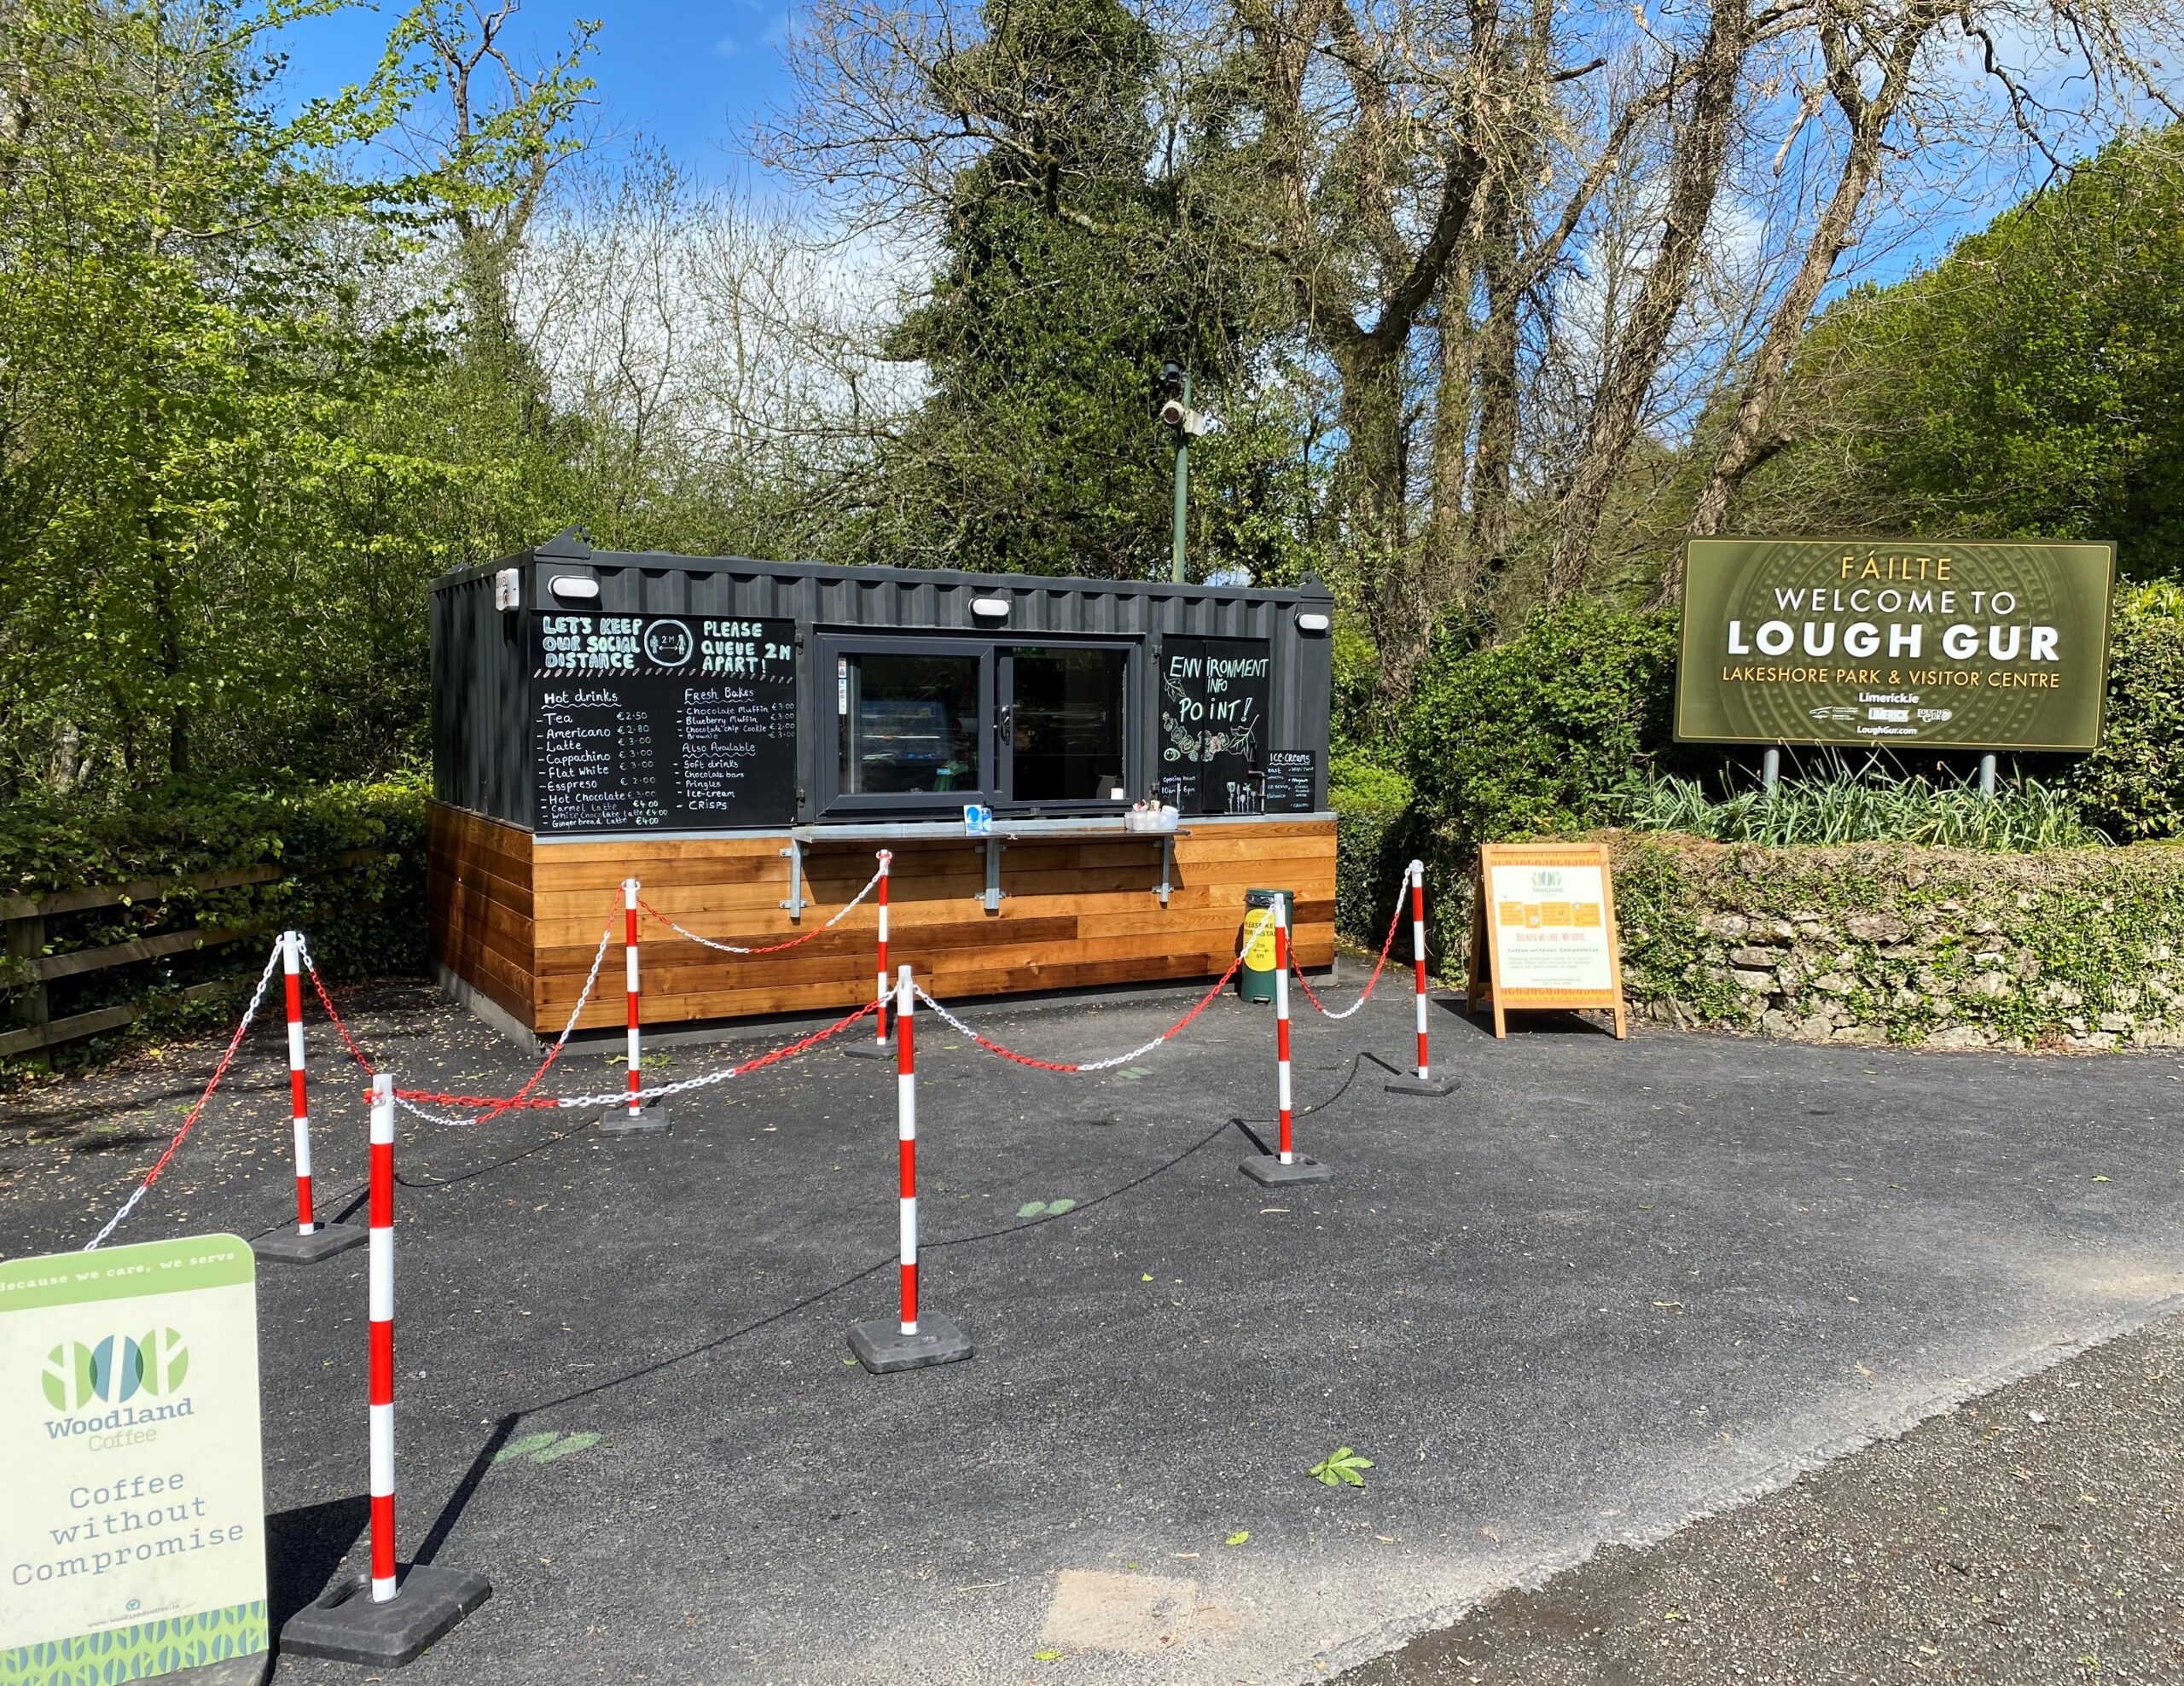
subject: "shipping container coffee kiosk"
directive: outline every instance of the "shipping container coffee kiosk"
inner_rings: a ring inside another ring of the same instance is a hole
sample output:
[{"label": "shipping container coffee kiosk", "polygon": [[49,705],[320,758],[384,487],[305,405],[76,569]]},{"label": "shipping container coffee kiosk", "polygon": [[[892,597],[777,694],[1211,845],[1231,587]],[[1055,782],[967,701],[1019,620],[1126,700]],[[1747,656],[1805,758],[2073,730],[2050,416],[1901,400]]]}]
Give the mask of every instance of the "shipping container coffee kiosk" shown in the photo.
[{"label": "shipping container coffee kiosk", "polygon": [[[499,1027],[526,1039],[561,1030],[608,927],[619,945],[623,880],[637,878],[646,904],[696,934],[752,948],[809,932],[865,886],[880,849],[891,850],[892,954],[944,1000],[1214,977],[1234,956],[1248,887],[1292,890],[1299,964],[1333,963],[1336,840],[1326,794],[1332,602],[1317,580],[1283,591],[599,552],[566,533],[510,561],[450,573],[431,589],[434,775],[427,880],[435,965],[444,985]],[[715,952],[646,921],[643,1018],[660,1028],[855,1006],[874,989],[874,914],[866,906],[810,941],[769,956]],[[1162,795],[1182,811],[1172,838],[1126,830],[1132,804]],[[622,991],[597,989],[579,1027],[621,1024]],[[967,831],[968,805],[991,811],[990,834]]]}]

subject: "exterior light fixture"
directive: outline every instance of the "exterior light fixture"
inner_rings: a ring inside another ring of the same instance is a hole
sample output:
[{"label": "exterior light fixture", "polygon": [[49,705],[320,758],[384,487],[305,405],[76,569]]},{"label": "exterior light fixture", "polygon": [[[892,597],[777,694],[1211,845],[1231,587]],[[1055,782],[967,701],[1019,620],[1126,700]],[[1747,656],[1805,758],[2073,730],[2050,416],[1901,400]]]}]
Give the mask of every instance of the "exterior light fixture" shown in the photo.
[{"label": "exterior light fixture", "polygon": [[1004,619],[1009,614],[1011,608],[1009,599],[996,597],[979,597],[973,600],[970,605],[972,613],[983,619]]},{"label": "exterior light fixture", "polygon": [[600,596],[599,583],[594,578],[583,576],[555,576],[550,580],[549,589],[553,596],[559,599],[572,601],[595,601]]},{"label": "exterior light fixture", "polygon": [[1301,633],[1326,633],[1330,628],[1330,617],[1324,613],[1301,611],[1296,617],[1296,625]]}]

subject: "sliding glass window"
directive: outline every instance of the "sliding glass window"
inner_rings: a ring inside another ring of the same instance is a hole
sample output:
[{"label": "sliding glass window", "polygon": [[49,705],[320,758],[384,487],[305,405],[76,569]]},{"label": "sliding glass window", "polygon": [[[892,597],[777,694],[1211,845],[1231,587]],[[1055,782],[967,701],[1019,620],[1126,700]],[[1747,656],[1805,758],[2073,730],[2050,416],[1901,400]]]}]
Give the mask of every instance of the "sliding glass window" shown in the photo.
[{"label": "sliding glass window", "polygon": [[827,806],[857,811],[955,807],[991,799],[994,652],[990,646],[937,640],[829,641],[835,689],[836,750]]},{"label": "sliding glass window", "polygon": [[845,633],[821,636],[821,671],[834,684],[834,742],[823,770],[821,810],[837,817],[938,815],[974,802],[1018,813],[1098,813],[1127,803],[1140,776],[1130,750],[1130,648],[1116,643],[1013,644],[979,637],[887,638]]},{"label": "sliding glass window", "polygon": [[1129,767],[1126,693],[1128,652],[1124,648],[1091,646],[1013,647],[1003,654],[1002,693],[1005,699],[1002,776],[1005,800],[1016,805],[1087,805],[1124,801]]}]

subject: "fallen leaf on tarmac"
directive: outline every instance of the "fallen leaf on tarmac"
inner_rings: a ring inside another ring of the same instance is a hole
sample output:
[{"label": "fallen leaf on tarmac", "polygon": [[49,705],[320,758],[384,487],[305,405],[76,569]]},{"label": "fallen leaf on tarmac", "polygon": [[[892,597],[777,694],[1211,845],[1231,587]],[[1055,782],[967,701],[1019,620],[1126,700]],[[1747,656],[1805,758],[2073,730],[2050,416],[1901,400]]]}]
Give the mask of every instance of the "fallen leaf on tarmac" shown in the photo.
[{"label": "fallen leaf on tarmac", "polygon": [[1020,1218],[1031,1218],[1044,1213],[1048,1209],[1045,1202],[1037,1201],[1027,1202],[1020,1206],[1016,1215]]},{"label": "fallen leaf on tarmac", "polygon": [[539,1451],[560,1438],[556,1432],[544,1432],[521,1436],[508,1444],[497,1454],[492,1462],[497,1463]]},{"label": "fallen leaf on tarmac", "polygon": [[2094,1183],[2107,1183],[2111,1180],[2107,1177],[2101,1175],[2095,1175],[2090,1180]]},{"label": "fallen leaf on tarmac", "polygon": [[1141,1278],[1141,1282],[1149,1282],[1154,1280],[1153,1276],[1150,1273],[1142,1274]]},{"label": "fallen leaf on tarmac", "polygon": [[1063,1654],[1060,1650],[1049,1650],[1035,1651],[1031,1655],[1033,1661],[1051,1661],[1061,1660]]},{"label": "fallen leaf on tarmac", "polygon": [[1248,1530],[1239,1530],[1228,1536],[1223,1542],[1224,1545],[1232,1547],[1240,1545],[1247,1542],[1251,1537]]},{"label": "fallen leaf on tarmac", "polygon": [[1667,1622],[1682,1621],[1688,1619],[1681,1612],[1675,1609],[1670,1609],[1664,1613],[1663,1619]]},{"label": "fallen leaf on tarmac", "polygon": [[1655,1300],[1652,1303],[1656,1309],[1682,1314],[1686,1309],[1682,1302],[1670,1300]]}]

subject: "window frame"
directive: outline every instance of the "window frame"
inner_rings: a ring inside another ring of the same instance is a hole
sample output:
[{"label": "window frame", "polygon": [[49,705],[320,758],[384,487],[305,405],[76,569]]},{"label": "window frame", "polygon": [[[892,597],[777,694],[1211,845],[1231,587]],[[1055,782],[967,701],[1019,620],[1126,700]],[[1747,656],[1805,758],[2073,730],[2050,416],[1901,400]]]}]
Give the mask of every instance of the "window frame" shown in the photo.
[{"label": "window frame", "polygon": [[[839,629],[815,632],[821,712],[830,726],[818,748],[816,819],[829,820],[939,817],[975,802],[1013,816],[1099,817],[1122,813],[1142,790],[1147,761],[1140,690],[1147,660],[1143,639],[1006,631],[889,633]],[[845,793],[841,789],[839,676],[841,660],[869,654],[956,657],[977,660],[979,677],[979,785],[949,792]],[[1120,683],[1123,798],[1020,802],[1013,796],[1014,744],[1003,724],[1003,701],[1013,712],[1014,660],[1017,650],[1063,649],[1116,651],[1124,657]]]},{"label": "window frame", "polygon": [[[824,712],[831,727],[820,754],[820,816],[884,816],[892,812],[956,812],[972,802],[991,805],[996,790],[987,781],[997,772],[996,735],[997,649],[990,638],[824,633],[818,636],[819,670],[836,706]],[[951,657],[978,661],[978,785],[948,792],[845,793],[841,788],[840,732],[843,718],[838,691],[841,660],[869,654]]]},{"label": "window frame", "polygon": [[[1126,638],[1054,636],[996,638],[996,723],[1000,759],[996,770],[997,795],[995,808],[1018,814],[1101,816],[1124,811],[1140,788],[1141,749],[1134,701],[1141,645]],[[1060,650],[1117,651],[1124,656],[1119,689],[1122,718],[1118,733],[1122,753],[1121,778],[1124,794],[1119,799],[1095,798],[1070,800],[1024,800],[1014,797],[1014,658],[1019,650]],[[1009,730],[1002,730],[1004,697]]]}]

